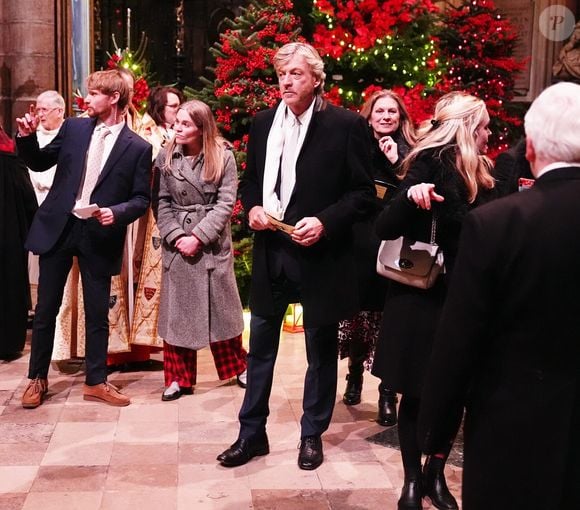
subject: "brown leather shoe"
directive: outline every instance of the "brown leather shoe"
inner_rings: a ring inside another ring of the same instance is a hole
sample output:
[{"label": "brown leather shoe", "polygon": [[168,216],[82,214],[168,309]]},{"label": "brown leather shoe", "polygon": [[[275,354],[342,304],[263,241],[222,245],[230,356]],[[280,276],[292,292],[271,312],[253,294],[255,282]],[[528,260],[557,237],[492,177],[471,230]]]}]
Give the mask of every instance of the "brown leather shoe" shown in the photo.
[{"label": "brown leather shoe", "polygon": [[47,394],[48,388],[48,383],[47,379],[35,378],[36,379],[31,379],[23,394],[22,399],[22,407],[31,409],[35,408],[41,405],[45,395]]},{"label": "brown leather shoe", "polygon": [[84,400],[87,400],[100,402],[114,406],[126,406],[130,404],[130,398],[124,395],[113,385],[107,382],[91,386],[84,384],[83,390],[84,396]]}]

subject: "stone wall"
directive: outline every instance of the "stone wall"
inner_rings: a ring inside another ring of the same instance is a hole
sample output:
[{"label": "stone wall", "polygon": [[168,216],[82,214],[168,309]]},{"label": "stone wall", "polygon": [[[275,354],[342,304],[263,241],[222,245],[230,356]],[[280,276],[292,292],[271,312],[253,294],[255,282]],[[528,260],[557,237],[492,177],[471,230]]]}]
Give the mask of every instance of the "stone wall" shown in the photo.
[{"label": "stone wall", "polygon": [[14,118],[23,114],[39,93],[56,87],[55,6],[56,0],[0,0],[0,119],[7,132],[13,132],[15,128]]}]

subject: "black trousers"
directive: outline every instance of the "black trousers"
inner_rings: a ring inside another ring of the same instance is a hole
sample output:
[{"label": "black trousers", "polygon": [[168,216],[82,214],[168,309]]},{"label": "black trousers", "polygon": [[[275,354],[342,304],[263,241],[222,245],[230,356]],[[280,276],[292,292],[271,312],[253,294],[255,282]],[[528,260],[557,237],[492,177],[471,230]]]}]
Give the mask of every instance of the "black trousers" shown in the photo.
[{"label": "black trousers", "polygon": [[82,282],[85,311],[86,331],[85,353],[86,363],[86,384],[95,385],[106,381],[106,365],[109,330],[108,316],[111,281],[110,273],[102,274],[95,268],[99,266],[94,264],[89,243],[86,222],[71,215],[63,233],[53,249],[39,258],[39,272],[38,299],[34,318],[28,378],[47,378],[54,343],[55,323],[62,300],[67,277],[72,266],[73,256],[77,256]]},{"label": "black trousers", "polygon": [[[252,314],[250,326],[250,347],[247,359],[247,386],[243,403],[239,414],[240,428],[239,438],[248,438],[264,432],[269,411],[269,400],[272,386],[274,369],[279,347],[281,324],[288,305],[300,301],[300,286],[283,275],[273,281],[272,285],[275,314],[265,317]],[[305,377],[303,397],[303,414],[301,420],[301,438],[312,435],[321,435],[329,426],[335,402],[337,387],[337,346],[338,324],[334,323],[320,327],[305,329],[306,352],[308,365]]]}]

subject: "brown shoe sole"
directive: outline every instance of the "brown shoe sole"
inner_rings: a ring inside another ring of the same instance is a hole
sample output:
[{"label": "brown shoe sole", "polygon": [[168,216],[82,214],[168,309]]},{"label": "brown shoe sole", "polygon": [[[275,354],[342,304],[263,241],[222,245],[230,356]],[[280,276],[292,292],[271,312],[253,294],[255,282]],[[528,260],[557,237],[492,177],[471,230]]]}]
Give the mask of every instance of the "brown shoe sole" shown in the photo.
[{"label": "brown shoe sole", "polygon": [[26,409],[34,409],[38,407],[43,403],[41,402],[37,403],[22,403],[22,407]]},{"label": "brown shoe sole", "polygon": [[120,407],[124,407],[129,405],[130,404],[130,400],[126,401],[127,402],[121,401],[117,401],[117,402],[104,399],[95,396],[89,395],[84,395],[83,398],[87,401],[93,401],[102,403],[113,406]]},{"label": "brown shoe sole", "polygon": [[46,392],[42,394],[39,402],[21,402],[23,408],[28,409],[34,409],[40,406],[44,401],[48,392]]}]

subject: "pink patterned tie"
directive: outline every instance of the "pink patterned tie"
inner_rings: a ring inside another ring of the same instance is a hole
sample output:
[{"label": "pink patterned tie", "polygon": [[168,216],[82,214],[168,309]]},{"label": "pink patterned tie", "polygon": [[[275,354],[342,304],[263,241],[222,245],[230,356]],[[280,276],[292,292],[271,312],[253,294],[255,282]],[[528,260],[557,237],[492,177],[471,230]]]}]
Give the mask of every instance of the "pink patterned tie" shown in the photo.
[{"label": "pink patterned tie", "polygon": [[84,181],[78,205],[82,207],[88,206],[90,202],[90,198],[99,177],[101,170],[103,154],[105,146],[105,138],[112,132],[104,125],[95,135],[91,142],[87,157],[86,169]]}]

